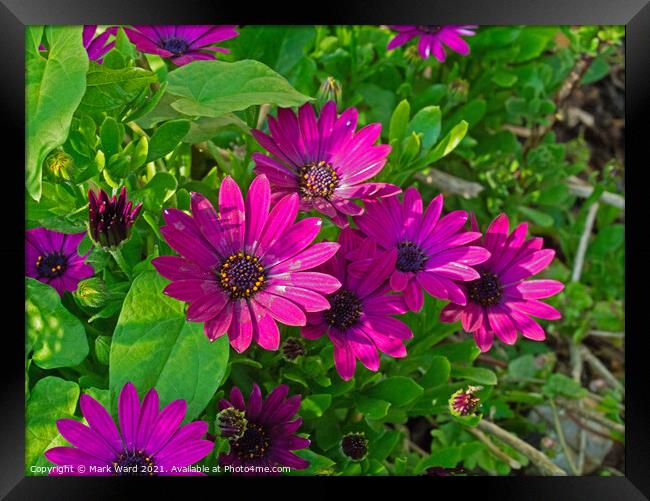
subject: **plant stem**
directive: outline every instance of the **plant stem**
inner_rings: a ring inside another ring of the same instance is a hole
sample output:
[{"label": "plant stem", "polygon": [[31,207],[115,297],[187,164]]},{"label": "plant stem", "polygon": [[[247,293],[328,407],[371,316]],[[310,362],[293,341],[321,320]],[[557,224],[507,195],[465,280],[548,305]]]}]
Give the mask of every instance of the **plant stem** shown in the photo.
[{"label": "plant stem", "polygon": [[126,275],[130,282],[132,277],[131,270],[129,266],[124,258],[120,248],[118,248],[109,250],[110,254],[112,255],[118,266]]},{"label": "plant stem", "polygon": [[544,454],[516,436],[492,422],[485,419],[482,419],[477,426],[481,430],[493,435],[512,447],[522,454],[529,458],[533,464],[538,467],[543,476],[564,476],[568,475],[565,471],[556,465]]},{"label": "plant stem", "polygon": [[569,447],[565,439],[564,433],[562,429],[558,414],[557,407],[553,399],[550,399],[549,402],[553,413],[553,417],[554,423],[559,440],[570,468],[575,475],[580,475],[575,463],[573,455],[575,453]]},{"label": "plant stem", "polygon": [[495,456],[503,461],[508,464],[511,468],[516,470],[521,469],[521,465],[519,462],[512,458],[494,444],[485,433],[475,428],[467,427],[466,429],[475,436],[488,447],[488,448]]}]

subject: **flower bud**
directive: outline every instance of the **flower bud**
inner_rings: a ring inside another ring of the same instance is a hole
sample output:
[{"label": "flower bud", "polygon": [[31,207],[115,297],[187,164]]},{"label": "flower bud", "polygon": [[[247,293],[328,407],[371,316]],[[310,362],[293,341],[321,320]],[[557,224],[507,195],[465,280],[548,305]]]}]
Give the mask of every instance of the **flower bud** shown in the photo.
[{"label": "flower bud", "polygon": [[481,387],[473,386],[468,386],[467,390],[461,389],[455,392],[451,397],[449,401],[449,408],[452,415],[459,416],[464,416],[473,415],[479,406],[480,400],[474,393],[482,388]]},{"label": "flower bud", "polygon": [[121,188],[119,198],[114,195],[111,199],[104,190],[100,190],[98,194],[89,189],[89,234],[94,243],[106,249],[115,249],[130,237],[132,227],[142,207],[141,203],[135,206],[128,199],[125,186]]},{"label": "flower bud", "polygon": [[100,308],[105,305],[110,298],[111,295],[102,279],[98,277],[93,277],[80,281],[74,294],[79,303],[83,306],[94,308]]},{"label": "flower bud", "polygon": [[293,337],[289,337],[284,342],[281,349],[282,353],[284,359],[288,361],[293,361],[305,354],[305,343],[299,338]]},{"label": "flower bud", "polygon": [[354,461],[362,461],[367,456],[368,450],[368,441],[363,432],[352,432],[343,436],[341,442],[341,451],[345,456]]},{"label": "flower bud", "polygon": [[218,413],[216,421],[221,437],[231,440],[237,440],[244,435],[248,422],[245,416],[245,412],[239,410],[234,407],[228,407]]},{"label": "flower bud", "polygon": [[60,180],[65,180],[69,181],[74,175],[75,167],[72,157],[63,151],[58,150],[51,153],[47,158],[45,163],[47,168],[45,172],[48,174],[48,177],[55,181]]},{"label": "flower bud", "polygon": [[317,94],[317,100],[321,107],[329,101],[334,101],[338,107],[340,105],[342,96],[342,87],[340,83],[331,76],[330,76],[325,79],[321,85]]}]

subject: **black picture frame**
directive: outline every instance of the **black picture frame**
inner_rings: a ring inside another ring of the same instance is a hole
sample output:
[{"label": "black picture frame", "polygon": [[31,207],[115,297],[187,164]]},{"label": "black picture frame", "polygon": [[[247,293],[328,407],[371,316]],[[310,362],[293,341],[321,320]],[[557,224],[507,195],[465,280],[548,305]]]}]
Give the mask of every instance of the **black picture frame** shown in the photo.
[{"label": "black picture frame", "polygon": [[[212,0],[155,0],[0,0],[0,47],[2,102],[2,120],[6,127],[2,144],[2,167],[5,181],[0,202],[4,234],[0,239],[0,263],[4,318],[0,351],[4,376],[1,393],[0,494],[8,499],[103,499],[130,492],[139,481],[117,481],[113,479],[24,477],[24,360],[21,355],[24,337],[23,292],[23,257],[24,219],[16,207],[24,207],[24,146],[25,130],[24,27],[37,24],[203,24],[207,22],[244,24],[315,24],[468,23],[483,25],[530,24],[613,24],[626,26],[626,159],[631,168],[626,171],[627,226],[634,229],[626,237],[626,389],[626,424],[625,477],[461,477],[440,479],[434,486],[420,484],[426,495],[443,495],[438,489],[445,483],[454,497],[465,494],[474,498],[495,495],[502,499],[609,500],[647,499],[650,495],[650,401],[646,387],[643,312],[648,272],[641,259],[650,256],[650,246],[643,237],[643,170],[649,167],[644,155],[647,142],[643,125],[650,113],[650,65],[647,54],[650,47],[650,0],[399,0],[336,0],[279,6],[277,2],[258,4]],[[336,482],[327,491],[335,495],[350,478],[311,478],[277,479],[295,495],[306,495],[316,482]],[[215,497],[225,495],[224,486],[251,493],[256,486],[269,490],[265,482],[219,477],[219,486],[207,486]],[[147,481],[148,498],[159,488],[169,494],[181,483],[186,497],[200,483],[193,483],[189,491],[185,480],[172,482]],[[384,489],[395,482],[431,482],[431,477],[393,479],[373,478],[374,486]],[[406,491],[407,485],[400,485],[401,496],[415,491]]]}]

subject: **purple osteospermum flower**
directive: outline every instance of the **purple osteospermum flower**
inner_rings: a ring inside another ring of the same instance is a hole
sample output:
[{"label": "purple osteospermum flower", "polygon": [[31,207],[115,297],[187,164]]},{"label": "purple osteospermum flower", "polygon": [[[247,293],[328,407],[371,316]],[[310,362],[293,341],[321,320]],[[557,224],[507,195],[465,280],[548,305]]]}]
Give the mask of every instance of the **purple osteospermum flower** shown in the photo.
[{"label": "purple osteospermum flower", "polygon": [[[340,290],[327,296],[331,307],[327,311],[308,314],[308,325],[301,329],[302,335],[308,339],[316,339],[327,333],[334,346],[334,360],[337,371],[344,380],[349,380],[354,376],[357,358],[371,371],[377,371],[380,364],[378,350],[393,357],[400,358],[406,356],[406,349],[402,342],[414,336],[407,325],[391,316],[405,313],[407,308],[401,295],[391,294],[388,278],[394,268],[397,255],[395,250],[373,254],[371,244],[365,247],[368,257],[354,261],[349,260],[351,254],[345,255],[341,251],[321,267],[322,271],[336,276],[343,285]],[[345,234],[352,230],[345,229],[340,236],[342,241],[350,238]],[[348,245],[342,245],[342,249]]]},{"label": "purple osteospermum flower", "polygon": [[[287,399],[289,388],[285,385],[278,386],[263,400],[259,386],[254,383],[247,405],[239,388],[233,387],[230,394],[230,400],[223,399],[218,403],[221,411],[230,408],[234,408],[245,413],[246,425],[243,435],[231,441],[229,454],[220,454],[220,465],[247,468],[285,466],[295,469],[306,469],[310,463],[290,451],[308,448],[310,440],[294,435],[302,423],[302,418],[293,419],[301,404],[301,395],[294,395]],[[265,474],[265,472],[250,470],[240,472],[246,474]]]},{"label": "purple osteospermum flower", "polygon": [[278,198],[289,193],[298,193],[300,197],[300,209],[308,211],[314,209],[330,217],[340,227],[347,227],[347,215],[357,216],[363,212],[363,208],[352,202],[353,198],[372,199],[394,195],[402,191],[396,186],[384,183],[364,183],[369,179],[379,173],[385,165],[391,147],[387,145],[374,145],[380,134],[382,124],[376,123],[368,125],[355,133],[358,111],[350,107],[337,118],[336,103],[331,101],[324,105],[317,120],[312,104],[307,103],[300,108],[297,116],[289,109],[279,108],[277,118],[268,117],[270,136],[258,130],[251,131],[258,143],[271,153],[272,157],[259,153],[253,153],[256,173],[267,175],[274,189],[274,197]]},{"label": "purple osteospermum flower", "polygon": [[125,29],[126,34],[139,51],[158,55],[164,58],[170,58],[173,63],[180,66],[196,60],[212,60],[217,58],[215,52],[228,53],[227,49],[214,45],[218,43],[238,36],[235,25],[170,25],[148,26],[140,25]]},{"label": "purple osteospermum flower", "polygon": [[[103,56],[111,50],[115,46],[115,41],[108,42],[109,36],[117,34],[117,27],[112,27],[107,29],[95,38],[94,36],[98,25],[84,25],[82,33],[82,41],[88,55],[89,59],[95,61],[100,64],[103,62]],[[40,52],[46,50],[45,46],[42,43],[39,47]]]},{"label": "purple osteospermum flower", "polygon": [[[441,311],[441,321],[446,322],[454,322],[460,319],[464,330],[474,334],[474,338],[481,351],[485,352],[491,348],[495,335],[506,344],[514,344],[517,338],[517,332],[530,339],[540,341],[545,339],[545,331],[531,316],[551,320],[559,319],[561,315],[556,309],[539,300],[559,293],[565,287],[561,282],[554,280],[525,280],[549,266],[556,252],[551,249],[542,249],[543,239],[538,237],[526,241],[527,223],[521,223],[509,236],[509,222],[506,214],[501,214],[492,222],[483,239],[483,244],[491,253],[490,259],[478,266],[479,278],[465,285],[468,300],[466,305],[449,304]],[[473,221],[473,229],[478,230],[478,225]]]},{"label": "purple osteospermum flower", "polygon": [[468,55],[470,51],[470,47],[467,43],[461,36],[474,36],[474,30],[479,27],[475,25],[392,25],[389,27],[399,32],[389,43],[387,47],[388,50],[396,48],[405,44],[414,38],[419,37],[418,48],[418,52],[422,58],[427,59],[432,55],[440,62],[445,62],[446,56],[443,44],[448,46],[452,50],[462,55]]},{"label": "purple osteospermum flower", "polygon": [[267,350],[278,350],[280,338],[276,321],[289,325],[301,326],[306,324],[305,312],[322,311],[330,306],[324,296],[340,288],[338,280],[330,275],[305,271],[321,264],[337,252],[339,244],[330,242],[323,242],[310,246],[321,226],[320,218],[306,218],[294,224],[298,211],[298,196],[294,194],[282,198],[269,213],[270,187],[266,176],[257,176],[251,185],[245,201],[238,186],[230,176],[222,181],[219,196],[220,215],[205,197],[197,193],[192,193],[191,209],[192,217],[177,209],[167,209],[164,214],[167,225],[161,228],[161,232],[171,247],[183,257],[161,256],[152,261],[162,276],[174,281],[165,288],[165,293],[179,300],[190,302],[186,317],[191,321],[205,322],[204,330],[209,339],[213,340],[228,332],[231,345],[239,352],[246,350],[253,340]]},{"label": "purple osteospermum flower", "polygon": [[201,439],[209,429],[206,421],[197,421],[181,426],[186,410],[186,401],[176,399],[159,412],[159,399],[156,390],[152,388],[144,398],[141,405],[135,388],[132,383],[127,383],[121,390],[118,403],[119,431],[112,418],[105,408],[93,398],[85,394],[80,397],[80,408],[89,426],[72,419],[63,419],[56,421],[59,432],[73,447],[55,447],[45,452],[46,458],[57,465],[74,467],[72,472],[63,472],[64,475],[119,476],[146,476],[203,475],[187,468],[207,456],[214,446],[213,442]]},{"label": "purple osteospermum flower", "polygon": [[468,216],[465,211],[455,211],[441,218],[443,199],[441,194],[434,198],[424,213],[421,196],[414,187],[406,189],[401,205],[396,197],[367,203],[365,215],[355,219],[361,230],[385,249],[396,249],[397,259],[390,278],[391,287],[396,291],[403,291],[406,304],[413,311],[419,311],[424,303],[423,289],[436,298],[466,304],[465,292],[455,281],[469,281],[479,278],[479,273],[471,267],[489,258],[489,252],[482,247],[465,245],[481,237],[480,231],[467,232],[464,228]]},{"label": "purple osteospermum flower", "polygon": [[134,208],[132,202],[128,200],[126,188],[122,186],[119,197],[113,195],[111,199],[103,189],[97,195],[90,189],[88,193],[89,201],[89,232],[93,241],[103,247],[110,248],[115,248],[128,239],[133,225],[142,207],[142,203],[137,204]]},{"label": "purple osteospermum flower", "polygon": [[87,51],[89,59],[101,64],[103,61],[103,57],[115,46],[115,41],[108,42],[109,37],[117,33],[117,27],[112,27],[107,29],[95,38],[95,35],[97,27],[96,25],[85,25],[82,34],[83,44]]},{"label": "purple osteospermum flower", "polygon": [[73,234],[64,234],[40,227],[26,231],[25,242],[25,271],[26,275],[54,287],[61,296],[67,291],[75,291],[80,280],[90,277],[94,274],[93,268],[84,262],[90,251],[83,256],[79,256],[77,249],[81,240],[85,237],[85,232]]}]

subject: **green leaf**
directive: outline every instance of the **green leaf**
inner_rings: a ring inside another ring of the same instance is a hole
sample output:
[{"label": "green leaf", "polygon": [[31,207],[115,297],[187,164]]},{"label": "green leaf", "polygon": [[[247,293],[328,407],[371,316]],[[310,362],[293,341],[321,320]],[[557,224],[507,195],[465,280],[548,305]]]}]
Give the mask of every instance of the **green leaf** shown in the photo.
[{"label": "green leaf", "polygon": [[227,114],[220,117],[213,118],[203,117],[190,122],[190,129],[183,139],[184,143],[194,143],[206,141],[212,138],[225,127],[230,126],[235,126],[249,134],[249,128],[246,123],[234,114]]},{"label": "green leaf", "polygon": [[127,295],[113,335],[110,354],[109,386],[113,406],[124,384],[131,380],[142,397],[150,388],[155,387],[164,405],[179,398],[187,401],[186,421],[191,421],[204,409],[216,391],[225,373],[229,354],[229,345],[226,335],[211,343],[204,333],[202,324],[185,321],[184,304],[162,294],[162,289],[169,283],[156,272],[148,271],[136,277]]},{"label": "green leaf", "polygon": [[298,106],[311,99],[299,93],[282,77],[265,65],[254,60],[244,60],[233,63],[218,61],[196,61],[181,67],[170,73],[168,79],[168,93],[182,97],[170,105],[176,110],[187,115],[198,116],[217,117],[235,111],[243,110],[253,105],[270,104],[282,107]]},{"label": "green leaf", "polygon": [[185,119],[178,119],[169,121],[162,124],[154,133],[149,142],[148,156],[146,161],[149,162],[159,159],[176,148],[190,130],[190,121]]},{"label": "green leaf", "polygon": [[317,32],[313,26],[248,26],[240,30],[240,35],[229,43],[229,48],[235,60],[252,59],[264,63],[289,79],[291,73],[302,59],[306,50],[312,45]]},{"label": "green leaf", "polygon": [[515,74],[509,71],[502,69],[498,69],[492,77],[492,81],[499,86],[508,88],[513,86],[517,82],[518,78]]},{"label": "green leaf", "polygon": [[593,83],[603,78],[608,75],[610,68],[604,56],[599,55],[592,61],[587,70],[580,81],[581,85],[585,85]]},{"label": "green leaf", "polygon": [[613,224],[599,230],[598,234],[589,247],[589,255],[601,257],[605,257],[623,246],[625,238],[625,227],[621,224]]},{"label": "green leaf", "polygon": [[362,395],[357,395],[355,399],[356,406],[356,410],[369,419],[374,420],[380,420],[386,416],[391,405],[390,403],[384,400],[369,397]]},{"label": "green leaf", "polygon": [[422,459],[415,468],[415,473],[420,473],[430,467],[454,468],[461,459],[460,454],[460,448],[455,446],[450,447],[445,447],[432,451],[431,455],[427,458]]},{"label": "green leaf", "polygon": [[408,125],[410,114],[410,105],[407,100],[402,100],[394,110],[390,120],[389,133],[389,144],[398,143],[405,136]]},{"label": "green leaf", "polygon": [[60,435],[56,426],[56,420],[64,418],[72,418],[76,407],[80,392],[79,387],[76,383],[51,376],[47,376],[37,382],[31,391],[26,404],[25,419],[25,460],[26,472],[33,475],[29,470],[30,466],[40,464],[50,464],[43,456],[44,452],[53,446],[62,445],[64,441]]},{"label": "green leaf", "polygon": [[79,108],[91,112],[109,112],[117,109],[135,100],[147,86],[157,80],[156,74],[138,67],[131,67],[120,69],[113,69],[95,63],[87,74],[87,89]]},{"label": "green leaf", "polygon": [[75,366],[81,363],[86,357],[89,351],[87,337],[82,323],[62,305],[60,297],[54,288],[50,286],[32,278],[26,278],[26,312],[28,351],[32,351],[32,359],[40,367],[46,369]]},{"label": "green leaf", "polygon": [[318,454],[308,449],[303,449],[301,450],[296,450],[295,454],[309,462],[308,468],[302,470],[292,469],[285,475],[296,476],[328,475],[332,473],[335,465],[335,462],[329,458]]},{"label": "green leaf", "polygon": [[539,210],[524,206],[519,206],[518,209],[523,215],[530,219],[536,224],[542,227],[551,227],[554,223],[554,219],[549,215]]},{"label": "green leaf", "polygon": [[422,377],[419,382],[423,387],[428,388],[436,387],[436,386],[447,383],[451,372],[451,366],[448,360],[443,356],[435,356],[431,358],[431,366]]},{"label": "green leaf", "polygon": [[406,405],[414,400],[422,394],[423,388],[410,378],[401,376],[393,376],[385,379],[365,392],[367,396],[384,400],[398,406],[402,406]]},{"label": "green leaf", "polygon": [[495,373],[488,369],[476,367],[452,367],[451,375],[454,377],[461,377],[475,382],[480,384],[489,385],[497,385],[497,377]]},{"label": "green leaf", "polygon": [[159,213],[163,205],[168,199],[172,197],[176,190],[178,183],[176,179],[172,174],[165,172],[157,172],[144,188],[132,194],[133,200],[142,200],[145,210],[155,213]]},{"label": "green leaf", "polygon": [[431,355],[445,356],[450,362],[472,362],[481,352],[474,341],[470,339],[471,340],[464,341],[460,343],[450,343],[434,347],[431,351]]},{"label": "green leaf", "polygon": [[561,396],[572,399],[579,399],[584,397],[588,393],[586,389],[581,386],[580,383],[560,373],[553,373],[542,387],[542,392],[550,398]]},{"label": "green leaf", "polygon": [[535,364],[535,357],[531,354],[525,354],[510,361],[508,365],[508,375],[517,378],[534,378],[538,370]]},{"label": "green leaf", "polygon": [[422,150],[427,151],[437,142],[441,129],[441,112],[439,106],[428,106],[419,110],[408,125],[408,132],[414,132],[418,134],[422,134]]},{"label": "green leaf", "polygon": [[303,400],[302,399],[300,414],[305,418],[321,417],[331,404],[332,400],[332,396],[329,394],[313,394]]},{"label": "green leaf", "polygon": [[448,134],[436,146],[429,154],[425,156],[426,161],[425,165],[431,164],[446,156],[454,150],[466,135],[468,128],[468,124],[466,121],[462,121],[455,126],[454,126]]},{"label": "green leaf", "polygon": [[105,155],[105,158],[109,158],[113,155],[119,152],[122,143],[124,131],[123,129],[113,117],[106,117],[101,125],[100,130],[101,147]]},{"label": "green leaf", "polygon": [[[73,114],[82,99],[86,86],[86,73],[88,66],[88,56],[82,43],[81,26],[47,26],[44,31],[50,48],[46,58],[36,50],[28,50],[26,56],[26,185],[28,193],[37,201],[41,196],[41,187],[42,165],[47,155],[53,150],[64,143],[68,135]],[[28,31],[33,43],[38,37],[38,27]]]}]

